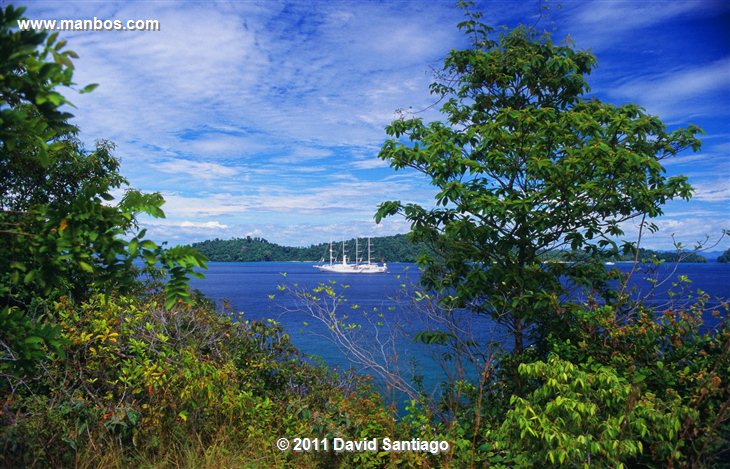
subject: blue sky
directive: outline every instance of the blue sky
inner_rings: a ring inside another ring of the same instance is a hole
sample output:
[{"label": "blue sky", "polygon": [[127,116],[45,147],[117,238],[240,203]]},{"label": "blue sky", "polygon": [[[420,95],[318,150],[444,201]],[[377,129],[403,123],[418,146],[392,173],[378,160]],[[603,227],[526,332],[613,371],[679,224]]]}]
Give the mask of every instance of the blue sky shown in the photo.
[{"label": "blue sky", "polygon": [[[166,220],[143,220],[153,239],[177,243],[251,235],[288,245],[302,245],[357,236],[378,236],[407,232],[408,225],[394,216],[377,226],[372,219],[379,202],[394,199],[431,206],[435,190],[422,175],[392,170],[376,156],[385,137],[384,127],[395,118],[397,109],[424,109],[434,102],[428,91],[433,68],[439,68],[448,51],[466,44],[455,24],[463,18],[452,1],[231,1],[224,2],[82,1],[29,2],[26,16],[31,19],[158,19],[162,27],[160,32],[62,32],[80,58],[76,62],[76,83],[101,85],[89,95],[70,95],[84,142],[107,138],[116,143],[123,173],[134,188],[164,194]],[[661,231],[644,239],[644,247],[671,249],[672,237],[690,245],[707,235],[716,240],[723,228],[730,228],[730,27],[730,4],[723,1],[593,1],[565,1],[538,21],[540,27],[553,30],[556,41],[570,35],[578,48],[592,50],[599,62],[589,80],[595,97],[617,104],[636,102],[674,128],[694,123],[705,129],[702,151],[664,162],[669,174],[687,174],[697,193],[691,202],[672,201],[657,222]],[[538,1],[480,2],[489,24],[536,23],[540,12]],[[427,120],[439,119],[436,109],[420,114]],[[627,238],[634,236],[635,226],[628,224]],[[726,238],[717,249],[730,247]]]}]

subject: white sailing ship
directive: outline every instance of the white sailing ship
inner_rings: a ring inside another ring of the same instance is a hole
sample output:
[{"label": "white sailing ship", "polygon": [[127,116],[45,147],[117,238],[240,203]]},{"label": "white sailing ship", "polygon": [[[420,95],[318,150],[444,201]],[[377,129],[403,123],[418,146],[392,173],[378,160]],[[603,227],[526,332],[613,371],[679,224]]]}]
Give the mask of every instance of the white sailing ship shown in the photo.
[{"label": "white sailing ship", "polygon": [[371,262],[371,245],[370,238],[368,238],[368,252],[367,263],[363,262],[359,258],[359,253],[358,240],[356,239],[356,243],[354,263],[348,263],[348,259],[346,249],[346,243],[342,241],[342,262],[336,262],[332,241],[330,242],[329,255],[329,262],[313,266],[322,271],[334,273],[361,274],[383,273],[387,272],[387,264],[383,263],[379,264]]}]

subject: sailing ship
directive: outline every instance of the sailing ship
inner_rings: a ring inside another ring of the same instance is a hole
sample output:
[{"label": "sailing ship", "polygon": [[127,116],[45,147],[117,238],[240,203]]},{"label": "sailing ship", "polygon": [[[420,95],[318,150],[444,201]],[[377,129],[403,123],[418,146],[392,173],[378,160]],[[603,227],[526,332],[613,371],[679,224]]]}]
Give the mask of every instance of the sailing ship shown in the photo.
[{"label": "sailing ship", "polygon": [[342,262],[336,262],[332,241],[330,242],[329,251],[329,262],[313,266],[322,271],[334,273],[361,274],[383,273],[387,272],[387,264],[383,263],[379,264],[371,262],[371,245],[370,238],[368,238],[368,254],[367,263],[363,262],[359,259],[359,254],[358,239],[355,240],[356,245],[354,263],[348,263],[348,259],[346,249],[346,243],[342,241]]}]

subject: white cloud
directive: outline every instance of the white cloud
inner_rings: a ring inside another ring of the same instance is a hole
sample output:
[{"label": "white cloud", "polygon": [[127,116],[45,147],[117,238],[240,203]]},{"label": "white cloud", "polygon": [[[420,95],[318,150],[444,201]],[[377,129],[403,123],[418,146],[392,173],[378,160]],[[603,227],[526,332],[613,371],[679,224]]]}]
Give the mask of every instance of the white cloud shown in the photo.
[{"label": "white cloud", "polygon": [[700,2],[680,2],[669,0],[657,1],[594,0],[574,3],[565,3],[565,9],[568,13],[568,31],[574,40],[583,47],[587,47],[596,50],[604,50],[615,46],[622,41],[622,36],[640,34],[653,26],[659,25],[672,19],[689,15],[707,7]]},{"label": "white cloud", "polygon": [[[687,247],[692,247],[699,243],[704,243],[707,239],[716,240],[721,236],[723,223],[727,223],[727,219],[722,217],[694,216],[685,215],[680,218],[666,217],[651,220],[658,228],[658,232],[652,233],[645,230],[642,236],[642,247],[653,249],[672,250],[675,242],[680,242]],[[637,241],[639,229],[638,220],[623,224],[625,235],[622,239],[633,241]]]},{"label": "white cloud", "polygon": [[315,148],[309,147],[296,146],[293,150],[285,151],[281,151],[286,155],[271,158],[270,162],[279,164],[300,163],[298,164],[327,159],[333,155],[333,151],[330,149]]},{"label": "white cloud", "polygon": [[637,100],[651,112],[666,118],[670,117],[694,115],[703,113],[720,112],[728,113],[729,109],[719,110],[714,100],[697,100],[719,94],[724,97],[726,102],[730,102],[730,57],[701,66],[687,67],[670,70],[655,76],[639,76],[621,85],[612,88],[608,91],[612,96]]},{"label": "white cloud", "polygon": [[175,243],[185,243],[215,238],[227,238],[233,236],[234,230],[227,225],[214,221],[201,222],[191,221],[175,221],[163,219],[152,219],[141,222],[148,231],[148,239],[164,240]]},{"label": "white cloud", "polygon": [[261,138],[255,138],[248,136],[240,136],[212,133],[208,133],[194,139],[184,141],[181,146],[183,150],[195,156],[223,157],[230,156],[237,156],[241,157],[254,155],[259,152],[270,151],[274,148],[272,145],[264,143]]},{"label": "white cloud", "polygon": [[[260,226],[278,226],[277,231],[281,231],[281,226],[308,224],[355,226],[364,223],[372,224],[376,208],[382,201],[403,198],[403,194],[408,194],[408,201],[429,205],[433,199],[433,188],[424,189],[406,180],[372,181],[353,180],[334,183],[324,186],[313,185],[305,189],[290,188],[284,185],[269,185],[263,190],[253,190],[248,194],[218,193],[185,194],[177,193],[163,193],[167,203],[162,207],[170,220],[180,219],[203,223],[213,220],[229,227]],[[298,233],[308,239],[316,240],[314,231]]]},{"label": "white cloud", "polygon": [[594,30],[610,30],[615,34],[622,30],[633,30],[663,22],[670,18],[687,13],[698,7],[692,2],[658,1],[642,2],[619,0],[599,0],[601,1],[582,2],[581,8],[576,12],[574,19],[578,24]]},{"label": "white cloud", "polygon": [[214,163],[182,160],[172,160],[156,164],[156,169],[165,173],[182,174],[186,174],[197,178],[208,179],[219,177],[227,177],[236,175],[238,172],[236,169],[219,164]]},{"label": "white cloud", "polygon": [[367,169],[384,168],[389,166],[388,162],[381,159],[375,158],[371,158],[353,162],[351,166],[356,169]]},{"label": "white cloud", "polygon": [[342,222],[321,224],[307,223],[290,223],[282,225],[263,225],[259,228],[250,231],[238,230],[247,236],[262,237],[277,244],[289,246],[307,246],[324,242],[355,238],[387,236],[408,232],[409,228],[408,224],[401,218],[392,217],[385,220],[379,224],[375,224],[372,219],[352,220]]},{"label": "white cloud", "polygon": [[693,196],[693,200],[710,202],[725,201],[730,201],[730,180],[726,179],[723,181],[718,181],[714,184],[703,183],[701,184],[694,184],[695,191]]},{"label": "white cloud", "polygon": [[208,222],[197,222],[183,221],[178,225],[184,228],[191,228],[214,229],[225,229],[229,226],[214,221]]}]

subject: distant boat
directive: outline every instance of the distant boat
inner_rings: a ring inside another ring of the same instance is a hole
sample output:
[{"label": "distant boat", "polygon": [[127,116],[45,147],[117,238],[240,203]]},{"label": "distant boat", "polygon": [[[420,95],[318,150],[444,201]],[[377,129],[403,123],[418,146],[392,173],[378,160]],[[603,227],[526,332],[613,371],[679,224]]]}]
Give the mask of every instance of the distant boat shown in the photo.
[{"label": "distant boat", "polygon": [[364,274],[383,273],[387,272],[387,264],[383,263],[379,264],[371,262],[371,245],[370,238],[368,238],[368,256],[367,263],[360,262],[358,256],[359,252],[358,247],[358,240],[356,239],[355,259],[354,263],[348,263],[348,258],[346,252],[346,245],[344,241],[342,243],[342,262],[336,262],[332,242],[330,242],[329,255],[329,263],[327,263],[313,266],[322,271],[334,273],[355,274]]},{"label": "distant boat", "polygon": [[612,266],[615,265],[615,262],[609,261],[605,262],[604,264],[608,266]]}]

